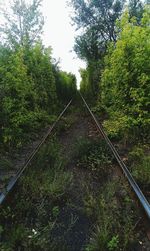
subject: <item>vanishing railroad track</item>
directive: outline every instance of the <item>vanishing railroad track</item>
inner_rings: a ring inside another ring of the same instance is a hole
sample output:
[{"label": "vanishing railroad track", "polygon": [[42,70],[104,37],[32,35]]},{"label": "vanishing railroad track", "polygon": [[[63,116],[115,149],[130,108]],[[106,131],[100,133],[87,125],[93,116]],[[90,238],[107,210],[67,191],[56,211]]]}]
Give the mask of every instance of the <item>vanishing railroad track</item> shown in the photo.
[{"label": "vanishing railroad track", "polygon": [[[108,145],[121,169],[129,183],[131,188],[134,192],[141,206],[144,210],[148,218],[149,220],[150,218],[150,205],[149,203],[131,174],[127,167],[121,158],[119,154],[110,140],[104,131],[102,127],[98,121],[89,107],[87,103],[81,94],[80,95],[82,100],[84,104],[88,110],[98,129],[101,134]],[[18,180],[30,163],[36,154],[49,136],[53,130],[56,126],[57,123],[61,118],[67,109],[68,109],[72,102],[72,100],[70,100],[70,101],[65,108],[58,117],[54,124],[49,128],[46,134],[42,139],[41,141],[33,151],[23,166],[9,182],[7,186],[4,188],[0,194],[0,205],[2,205],[5,200],[9,194],[10,194]]]}]

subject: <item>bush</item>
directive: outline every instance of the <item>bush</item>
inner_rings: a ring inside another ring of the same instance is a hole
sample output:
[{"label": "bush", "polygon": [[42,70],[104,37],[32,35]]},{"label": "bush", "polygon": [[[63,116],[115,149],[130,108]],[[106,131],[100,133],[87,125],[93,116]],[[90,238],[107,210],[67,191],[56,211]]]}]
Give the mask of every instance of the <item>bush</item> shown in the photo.
[{"label": "bush", "polygon": [[[150,29],[149,25],[150,15],[150,7],[148,4],[145,9],[143,17],[141,21],[141,25],[137,24],[134,18],[130,19],[128,12],[125,12],[119,24],[120,33],[117,40],[116,44],[111,44],[109,49],[108,54],[105,58],[105,68],[102,75],[101,84],[101,91],[100,100],[101,104],[105,107],[109,115],[115,114],[111,117],[113,121],[117,120],[117,123],[114,122],[113,125],[115,125],[116,131],[112,132],[112,136],[117,134],[121,130],[123,126],[123,122],[125,122],[125,128],[128,127],[134,135],[143,137],[144,135],[147,136],[150,124],[149,113],[149,107],[150,79],[150,75],[148,70],[150,67],[150,59],[149,61],[150,49],[149,43],[150,35]],[[116,116],[115,111],[119,111],[124,116],[121,116],[121,120]],[[107,127],[107,121],[106,124]]]},{"label": "bush", "polygon": [[127,136],[129,132],[128,117],[119,112],[114,112],[110,117],[109,119],[104,121],[103,125],[106,132],[109,138],[112,139],[116,140],[121,139],[127,137]]},{"label": "bush", "polygon": [[132,166],[132,171],[133,175],[137,180],[137,181],[145,187],[149,186],[150,184],[150,156],[144,156],[142,160],[141,159],[140,163],[136,163],[136,164]]}]

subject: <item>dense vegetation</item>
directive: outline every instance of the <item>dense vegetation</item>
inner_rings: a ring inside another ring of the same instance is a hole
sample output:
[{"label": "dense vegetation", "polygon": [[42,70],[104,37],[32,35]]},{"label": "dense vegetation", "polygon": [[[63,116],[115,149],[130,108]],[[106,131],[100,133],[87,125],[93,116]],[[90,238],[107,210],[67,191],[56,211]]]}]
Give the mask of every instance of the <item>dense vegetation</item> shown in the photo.
[{"label": "dense vegetation", "polygon": [[148,128],[150,124],[149,109],[150,111],[150,74],[149,70],[150,66],[149,60],[150,52],[150,48],[149,44],[150,38],[150,29],[149,25],[150,21],[150,9],[147,7],[144,12],[143,17],[139,26],[137,24],[134,18],[129,22],[129,17],[128,13],[125,13],[121,21],[120,26],[121,32],[117,41],[114,47],[109,48],[108,54],[105,59],[105,68],[102,75],[101,86],[101,101],[104,106],[106,110],[110,114],[110,118],[114,120],[114,117],[119,117],[123,119],[124,123],[124,128],[131,129],[135,136],[142,134],[142,136],[148,134]]},{"label": "dense vegetation", "polygon": [[111,137],[120,137],[122,133],[129,136],[133,134],[134,138],[147,136],[150,124],[150,120],[148,112],[150,108],[150,81],[149,62],[150,48],[149,44],[150,38],[150,8],[149,1],[143,2],[139,0],[130,0],[128,4],[120,0],[116,1],[112,0],[100,1],[94,0],[88,1],[80,0],[73,0],[72,4],[74,11],[73,21],[77,28],[83,32],[76,37],[75,50],[79,56],[87,62],[87,68],[80,70],[82,79],[80,88],[89,102],[95,106],[97,110],[105,112],[109,118],[104,124]]},{"label": "dense vegetation", "polygon": [[45,48],[40,38],[44,21],[40,9],[42,1],[36,0],[29,4],[24,1],[13,0],[11,3],[10,10],[3,9],[5,23],[1,24],[0,30],[2,39],[0,45],[0,141],[2,146],[8,150],[11,146],[20,147],[24,141],[29,138],[29,132],[33,132],[49,123],[53,121],[54,117],[59,111],[62,104],[66,104],[70,97],[74,95],[76,91],[76,77],[70,73],[62,72],[52,58],[51,48]]}]

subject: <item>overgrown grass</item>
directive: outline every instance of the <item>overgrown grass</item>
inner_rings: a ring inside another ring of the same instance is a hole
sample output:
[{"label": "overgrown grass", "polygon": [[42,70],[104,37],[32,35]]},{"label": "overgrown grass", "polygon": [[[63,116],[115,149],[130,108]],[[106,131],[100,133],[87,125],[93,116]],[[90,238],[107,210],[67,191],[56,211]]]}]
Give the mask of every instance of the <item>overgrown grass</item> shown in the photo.
[{"label": "overgrown grass", "polygon": [[93,230],[93,234],[89,244],[86,248],[86,251],[97,251],[102,250],[100,251],[115,250],[129,250],[131,244],[134,243],[137,237],[134,231],[134,227],[135,223],[134,215],[132,213],[133,208],[133,204],[131,200],[128,195],[123,193],[124,188],[122,188],[122,193],[119,194],[120,188],[124,185],[119,182],[110,182],[105,186],[101,192],[96,198],[94,193],[93,195],[88,193],[88,197],[91,196],[90,200],[94,202],[93,206],[91,207],[92,213],[96,217],[95,224],[95,229]]},{"label": "overgrown grass", "polygon": [[91,140],[84,138],[82,138],[78,140],[76,144],[76,156],[78,159],[78,166],[89,169],[90,170],[93,172],[95,172],[99,175],[100,174],[104,176],[109,174],[110,170],[111,170],[111,166],[113,159],[113,157],[107,145],[104,140]]},{"label": "overgrown grass", "polygon": [[[43,146],[27,173],[21,179],[18,185],[19,194],[14,198],[11,206],[3,208],[0,213],[0,218],[1,222],[0,229],[0,250],[5,251],[17,251],[21,250],[26,251],[64,251],[71,250],[67,242],[67,238],[71,238],[71,241],[76,238],[73,228],[76,223],[78,215],[73,213],[72,207],[91,222],[92,230],[90,241],[83,250],[88,251],[109,251],[113,250],[118,251],[132,250],[132,244],[135,249],[138,237],[134,230],[137,219],[135,214],[136,210],[132,201],[129,197],[123,181],[106,179],[107,175],[111,172],[111,166],[113,158],[107,146],[103,140],[98,141],[81,138],[76,143],[74,156],[79,166],[86,170],[87,178],[81,176],[78,192],[82,191],[80,196],[73,191],[76,185],[71,173],[65,169],[65,163],[60,154],[60,146],[54,136],[47,144]],[[101,182],[94,176],[102,177]],[[135,152],[130,155],[134,158]],[[140,149],[137,154],[141,154]]]},{"label": "overgrown grass", "polygon": [[150,185],[150,156],[146,152],[148,151],[148,147],[146,146],[142,147],[138,145],[134,147],[133,148],[129,153],[129,160],[131,164],[131,170],[133,174],[133,175],[140,184],[142,184],[143,187],[146,187]]},{"label": "overgrown grass", "polygon": [[77,118],[75,118],[77,117],[73,115],[75,114],[70,114],[64,117],[62,117],[57,126],[57,133],[59,134],[63,132],[65,132],[75,123]]},{"label": "overgrown grass", "polygon": [[0,156],[0,169],[3,170],[9,170],[13,168],[13,165],[11,161],[7,158],[3,156]]},{"label": "overgrown grass", "polygon": [[76,148],[76,155],[79,159],[78,164],[79,166],[95,172],[98,177],[103,177],[105,182],[101,182],[101,186],[95,184],[91,179],[90,184],[86,183],[83,188],[84,192],[83,199],[83,205],[84,203],[83,212],[91,219],[91,223],[94,227],[89,243],[85,249],[86,251],[90,251],[129,250],[132,245],[135,247],[138,242],[137,240],[137,236],[134,230],[134,227],[136,223],[136,217],[133,213],[135,210],[134,205],[132,201],[129,197],[127,193],[127,188],[124,184],[124,180],[119,181],[118,179],[114,181],[110,181],[110,179],[105,179],[109,174],[111,170],[113,158],[106,144],[103,140],[99,141],[91,140],[81,138],[83,139],[78,140]]},{"label": "overgrown grass", "polygon": [[7,251],[18,251],[16,250],[35,251],[63,250],[67,250],[63,236],[60,234],[56,239],[56,233],[59,232],[59,228],[62,227],[59,218],[60,213],[68,199],[68,193],[72,178],[70,172],[66,171],[62,159],[60,159],[59,146],[54,138],[42,148],[32,166],[25,176],[23,176],[19,182],[17,189],[19,190],[19,194],[17,193],[10,207],[4,207],[0,213],[1,224],[0,229],[0,250]]}]

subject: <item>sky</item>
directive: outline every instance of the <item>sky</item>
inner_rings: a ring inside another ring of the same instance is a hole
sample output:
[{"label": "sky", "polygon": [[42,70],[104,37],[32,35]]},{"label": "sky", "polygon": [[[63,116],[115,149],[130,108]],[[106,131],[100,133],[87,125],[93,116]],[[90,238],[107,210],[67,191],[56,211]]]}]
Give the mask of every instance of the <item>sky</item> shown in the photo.
[{"label": "sky", "polygon": [[66,0],[43,0],[43,7],[42,9],[45,20],[43,39],[44,44],[47,46],[52,46],[53,50],[53,57],[57,59],[61,58],[60,59],[60,68],[65,71],[74,73],[77,77],[78,85],[79,87],[80,78],[79,69],[81,68],[85,68],[85,62],[84,62],[77,58],[77,55],[73,51],[75,32],[75,27],[71,25],[70,10],[70,9],[67,5]]}]

